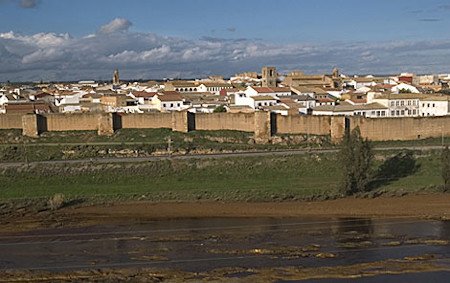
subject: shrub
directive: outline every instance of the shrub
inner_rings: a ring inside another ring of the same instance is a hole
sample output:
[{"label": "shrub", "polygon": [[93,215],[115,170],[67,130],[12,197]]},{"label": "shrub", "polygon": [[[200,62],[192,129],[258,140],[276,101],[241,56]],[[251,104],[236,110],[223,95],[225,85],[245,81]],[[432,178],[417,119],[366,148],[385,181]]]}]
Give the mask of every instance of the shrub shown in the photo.
[{"label": "shrub", "polygon": [[65,196],[62,194],[58,193],[51,197],[48,201],[48,205],[51,210],[57,210],[63,207],[65,203]]}]

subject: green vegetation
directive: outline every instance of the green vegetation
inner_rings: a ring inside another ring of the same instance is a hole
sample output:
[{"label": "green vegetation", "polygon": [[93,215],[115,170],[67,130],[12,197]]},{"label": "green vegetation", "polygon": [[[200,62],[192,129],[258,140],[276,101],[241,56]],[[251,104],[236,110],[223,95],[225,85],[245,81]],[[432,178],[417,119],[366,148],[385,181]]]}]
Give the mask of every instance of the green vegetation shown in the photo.
[{"label": "green vegetation", "polygon": [[[252,157],[232,157],[217,159],[168,159],[144,163],[78,164],[35,164],[16,167],[4,167],[0,169],[0,199],[27,198],[41,197],[46,199],[59,193],[63,194],[68,200],[80,198],[121,199],[182,200],[206,199],[211,200],[236,200],[263,201],[305,199],[319,199],[334,198],[340,195],[338,181],[342,171],[337,154],[312,154],[307,155]],[[440,151],[418,156],[415,160],[415,171],[404,171],[409,173],[391,178],[386,182],[378,183],[371,192],[362,194],[369,196],[383,193],[390,194],[399,194],[424,190],[429,191],[436,190],[442,182],[441,171]],[[393,164],[391,160],[396,156],[376,155],[375,167],[380,168],[382,164]]]},{"label": "green vegetation", "polygon": [[368,190],[370,182],[373,156],[371,145],[369,141],[362,138],[358,127],[350,132],[346,132],[344,136],[339,154],[342,168],[342,186],[341,190],[344,195],[352,195],[359,192],[364,192]]},{"label": "green vegetation", "polygon": [[419,139],[415,140],[399,141],[376,141],[372,142],[374,148],[381,147],[412,147],[433,146],[441,146],[450,143],[450,137],[438,137],[440,138],[435,138]]},{"label": "green vegetation", "polygon": [[407,94],[412,93],[411,90],[404,88],[400,89],[399,88],[399,93],[402,94]]},{"label": "green vegetation", "polygon": [[167,153],[168,140],[171,139],[171,148],[174,154],[189,154],[234,151],[269,150],[292,149],[311,147],[329,147],[331,143],[329,137],[324,136],[298,135],[274,137],[274,143],[265,145],[255,144],[252,133],[235,131],[194,131],[187,133],[174,132],[169,129],[121,129],[112,137],[98,136],[95,131],[65,132],[51,132],[43,133],[39,139],[24,137],[16,130],[0,131],[0,162],[16,162],[70,159],[116,157],[142,157]]},{"label": "green vegetation", "polygon": [[450,151],[448,146],[447,146],[443,149],[442,154],[442,177],[444,181],[444,190],[446,191],[450,190]]},{"label": "green vegetation", "polygon": [[219,106],[218,106],[215,108],[213,112],[216,113],[220,113],[227,112],[225,106],[221,105]]}]

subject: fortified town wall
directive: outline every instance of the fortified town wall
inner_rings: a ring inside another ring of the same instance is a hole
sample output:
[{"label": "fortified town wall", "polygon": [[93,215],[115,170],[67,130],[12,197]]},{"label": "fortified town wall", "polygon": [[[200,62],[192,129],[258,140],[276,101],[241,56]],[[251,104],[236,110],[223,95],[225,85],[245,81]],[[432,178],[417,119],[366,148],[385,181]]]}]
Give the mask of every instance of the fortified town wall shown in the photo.
[{"label": "fortified town wall", "polygon": [[117,130],[131,128],[137,129],[142,128],[168,128],[174,131],[185,132],[196,130],[231,130],[251,132],[255,133],[255,140],[260,143],[268,143],[272,135],[283,134],[329,135],[334,142],[341,139],[346,131],[359,126],[362,136],[374,141],[397,140],[410,140],[450,136],[450,116],[442,117],[418,118],[382,118],[374,119],[361,117],[325,116],[311,116],[293,115],[285,116],[258,111],[254,113],[210,113],[212,114],[181,112],[137,114],[109,113],[93,114],[89,113],[77,114],[49,114],[41,115],[37,114],[17,115],[0,114],[0,129],[22,129],[24,135],[38,137],[40,133],[48,131],[68,131],[97,130],[99,135],[112,135]]}]

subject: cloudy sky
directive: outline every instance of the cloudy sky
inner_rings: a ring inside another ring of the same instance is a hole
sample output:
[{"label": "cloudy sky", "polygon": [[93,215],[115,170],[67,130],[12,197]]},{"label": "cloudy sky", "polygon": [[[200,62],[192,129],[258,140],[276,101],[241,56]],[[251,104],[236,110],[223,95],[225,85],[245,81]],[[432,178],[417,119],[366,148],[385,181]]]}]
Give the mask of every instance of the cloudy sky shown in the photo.
[{"label": "cloudy sky", "polygon": [[299,69],[309,73],[329,72],[335,65],[345,73],[383,74],[409,71],[419,73],[437,72],[450,73],[450,0],[333,0],[221,0],[21,0],[0,0],[0,81],[109,79],[115,67],[120,69],[121,77],[127,79],[159,79],[165,77],[189,78],[217,74],[228,76],[241,71],[258,71],[262,65],[273,65],[282,71]]}]

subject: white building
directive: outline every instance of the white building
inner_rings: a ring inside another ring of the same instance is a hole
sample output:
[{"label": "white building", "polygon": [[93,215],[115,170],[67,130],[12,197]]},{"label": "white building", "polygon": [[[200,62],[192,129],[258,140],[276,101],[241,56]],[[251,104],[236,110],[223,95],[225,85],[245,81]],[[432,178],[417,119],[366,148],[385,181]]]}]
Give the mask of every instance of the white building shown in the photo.
[{"label": "white building", "polygon": [[419,116],[419,105],[420,99],[424,95],[416,94],[393,94],[391,95],[382,95],[378,97],[373,99],[372,101],[388,107],[389,110],[388,115],[390,117],[415,117]]},{"label": "white building", "polygon": [[241,92],[243,93],[239,93],[235,94],[235,105],[238,106],[246,106],[250,107],[254,109],[257,109],[264,106],[272,106],[277,105],[278,99],[278,98],[273,96],[267,95],[262,95],[250,96],[245,93]]},{"label": "white building", "polygon": [[378,103],[373,103],[361,105],[354,105],[344,102],[338,105],[327,105],[317,106],[312,109],[312,114],[315,115],[340,116],[361,116],[371,118],[381,118],[388,117],[388,108]]},{"label": "white building", "polygon": [[180,94],[175,92],[162,92],[164,93],[159,93],[153,96],[152,99],[152,103],[155,107],[157,109],[162,112],[167,111],[178,111],[184,109],[183,100]]},{"label": "white building", "polygon": [[226,89],[232,89],[233,87],[233,85],[225,83],[208,82],[204,82],[199,85],[197,89],[198,89],[198,92],[208,92],[216,94],[214,95],[219,95],[221,90]]},{"label": "white building", "polygon": [[450,108],[449,110],[450,105],[450,101],[448,96],[430,96],[420,100],[420,108],[419,115],[423,117],[430,116],[443,116],[450,115]]},{"label": "white building", "polygon": [[416,93],[416,94],[420,93],[418,89],[415,87],[409,84],[405,83],[401,83],[397,85],[392,87],[391,90],[392,93],[403,93],[407,92],[412,93]]},{"label": "white building", "polygon": [[255,96],[262,95],[267,96],[267,95],[275,97],[286,96],[292,95],[291,94],[291,89],[286,87],[271,87],[273,88],[265,87],[257,87],[249,86],[245,91],[245,93],[249,96]]}]

